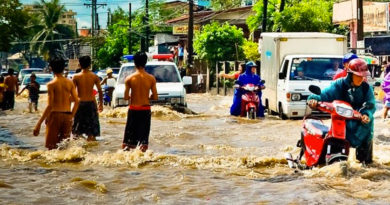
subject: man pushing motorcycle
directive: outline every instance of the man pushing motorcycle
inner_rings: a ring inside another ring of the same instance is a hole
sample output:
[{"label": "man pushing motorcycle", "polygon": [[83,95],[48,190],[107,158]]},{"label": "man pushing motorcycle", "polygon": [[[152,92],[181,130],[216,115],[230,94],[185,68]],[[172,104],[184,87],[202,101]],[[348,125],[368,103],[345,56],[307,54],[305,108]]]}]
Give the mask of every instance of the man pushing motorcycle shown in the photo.
[{"label": "man pushing motorcycle", "polygon": [[347,76],[334,81],[330,86],[322,91],[320,95],[311,95],[308,99],[308,105],[312,108],[316,108],[318,101],[329,102],[336,100],[341,100],[350,103],[354,110],[359,110],[362,115],[361,121],[353,120],[346,120],[346,138],[352,147],[356,148],[356,159],[365,164],[372,163],[373,153],[373,146],[372,142],[373,136],[373,115],[375,112],[375,100],[373,90],[368,83],[364,81],[365,77],[370,75],[365,61],[361,59],[354,59],[349,62],[347,73],[348,72]]},{"label": "man pushing motorcycle", "polygon": [[[240,86],[246,85],[248,84],[252,84],[259,87],[260,91],[256,92],[259,98],[259,103],[256,115],[258,117],[264,117],[264,107],[262,106],[261,99],[261,90],[265,88],[264,84],[261,80],[259,75],[255,74],[256,69],[255,71],[257,65],[253,62],[251,61],[245,64],[245,72],[239,76],[238,80],[235,82]],[[242,95],[245,93],[240,89],[235,89],[233,99],[233,103],[230,110],[231,115],[238,116],[242,115],[241,114],[241,107]]]}]

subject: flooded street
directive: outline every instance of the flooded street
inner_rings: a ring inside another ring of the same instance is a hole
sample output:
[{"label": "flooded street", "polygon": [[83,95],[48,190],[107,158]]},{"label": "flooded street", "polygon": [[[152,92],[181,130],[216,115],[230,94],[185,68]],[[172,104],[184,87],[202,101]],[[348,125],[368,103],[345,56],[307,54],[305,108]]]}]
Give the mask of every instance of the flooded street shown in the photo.
[{"label": "flooded street", "polygon": [[[368,167],[364,167],[356,161],[353,148],[348,162],[337,163],[326,167],[296,172],[288,167],[284,155],[287,151],[297,155],[299,150],[295,146],[299,138],[302,120],[289,120],[283,121],[274,116],[252,121],[229,116],[229,109],[232,97],[215,96],[206,94],[189,94],[188,99],[188,107],[199,115],[182,114],[161,106],[152,106],[152,124],[149,149],[145,154],[139,151],[123,152],[121,147],[128,108],[107,109],[100,115],[101,135],[98,142],[88,142],[81,140],[63,142],[59,150],[47,151],[44,147],[45,126],[42,126],[40,135],[36,137],[32,136],[32,130],[39,117],[36,113],[26,113],[27,99],[18,98],[15,111],[0,112],[0,169],[0,204],[184,204],[310,204],[390,204],[390,172],[390,124],[377,117],[375,122],[374,153],[374,164]],[[41,96],[39,105],[41,112],[45,105],[45,97]]]}]

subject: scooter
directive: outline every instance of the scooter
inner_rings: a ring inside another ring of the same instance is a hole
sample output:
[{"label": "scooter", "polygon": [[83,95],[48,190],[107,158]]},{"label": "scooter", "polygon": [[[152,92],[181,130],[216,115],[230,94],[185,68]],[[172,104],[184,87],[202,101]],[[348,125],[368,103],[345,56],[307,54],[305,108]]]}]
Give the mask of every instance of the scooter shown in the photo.
[{"label": "scooter", "polygon": [[110,87],[109,87],[106,85],[102,87],[103,89],[103,104],[105,105],[109,105],[110,101],[111,103],[111,97],[110,99],[108,92],[109,94],[109,91]]},{"label": "scooter", "polygon": [[[344,101],[336,100],[332,102],[318,102],[316,109],[331,114],[331,127],[329,128],[319,119],[310,115],[304,117],[302,126],[301,137],[296,146],[301,148],[299,156],[294,160],[290,152],[285,155],[290,168],[294,168],[305,169],[323,165],[328,165],[335,162],[344,161],[348,159],[350,145],[346,138],[346,120],[361,120],[362,116],[359,111],[354,110],[350,104]],[[320,94],[321,90],[319,87],[311,85],[308,89],[315,94]],[[305,156],[305,164],[300,163],[302,156]]]},{"label": "scooter", "polygon": [[241,106],[241,112],[240,116],[245,118],[245,116],[249,119],[256,119],[256,115],[258,108],[258,107],[260,100],[257,94],[257,92],[261,91],[262,88],[256,85],[252,84],[247,84],[242,86],[238,86],[236,83],[235,88],[244,90],[246,92],[242,95]]},{"label": "scooter", "polygon": [[[109,105],[111,101],[111,99],[109,95],[109,93],[110,89],[114,89],[111,87],[109,87],[105,85],[105,86],[102,87],[103,91],[103,104],[105,105]],[[99,97],[98,92],[97,90],[93,89],[93,94],[95,97],[97,102],[99,101]]]}]

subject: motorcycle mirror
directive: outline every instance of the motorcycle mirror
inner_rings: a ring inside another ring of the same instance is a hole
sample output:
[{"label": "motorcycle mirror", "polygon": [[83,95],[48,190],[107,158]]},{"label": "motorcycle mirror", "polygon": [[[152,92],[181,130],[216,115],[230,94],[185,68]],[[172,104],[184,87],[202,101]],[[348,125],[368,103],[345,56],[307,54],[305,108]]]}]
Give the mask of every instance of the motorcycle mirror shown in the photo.
[{"label": "motorcycle mirror", "polygon": [[364,109],[372,109],[374,105],[371,103],[364,102],[362,106],[363,107],[359,109],[359,113],[360,112]]},{"label": "motorcycle mirror", "polygon": [[382,84],[380,82],[376,82],[372,85],[375,87],[378,87]]},{"label": "motorcycle mirror", "polygon": [[321,94],[321,90],[318,86],[312,85],[310,85],[309,88],[310,91],[315,94],[320,95]]}]

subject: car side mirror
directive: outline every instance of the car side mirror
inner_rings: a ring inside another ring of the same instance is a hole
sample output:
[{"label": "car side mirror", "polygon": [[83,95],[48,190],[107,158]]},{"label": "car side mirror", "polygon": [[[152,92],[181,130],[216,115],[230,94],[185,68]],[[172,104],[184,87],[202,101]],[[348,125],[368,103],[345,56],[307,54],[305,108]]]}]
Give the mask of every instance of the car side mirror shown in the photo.
[{"label": "car side mirror", "polygon": [[183,79],[183,84],[186,85],[191,85],[192,83],[192,77],[188,76],[184,76]]},{"label": "car side mirror", "polygon": [[279,79],[281,80],[285,79],[286,75],[282,72],[280,72],[279,75]]},{"label": "car side mirror", "polygon": [[309,88],[309,90],[313,93],[317,95],[320,95],[321,93],[321,89],[317,86],[314,85],[310,85]]}]

